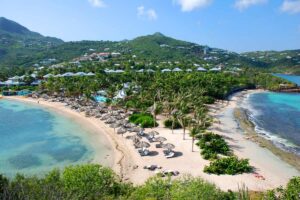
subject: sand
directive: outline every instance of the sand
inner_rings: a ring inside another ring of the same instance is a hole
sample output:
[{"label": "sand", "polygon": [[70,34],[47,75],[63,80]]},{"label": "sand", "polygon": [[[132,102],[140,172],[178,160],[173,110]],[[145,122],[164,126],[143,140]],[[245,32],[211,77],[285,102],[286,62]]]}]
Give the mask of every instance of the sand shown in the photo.
[{"label": "sand", "polygon": [[[39,100],[39,105],[47,107],[79,120],[85,126],[97,130],[98,134],[104,135],[112,146],[114,155],[110,155],[113,159],[112,168],[123,180],[132,182],[136,185],[144,183],[147,179],[156,173],[143,169],[144,166],[153,164],[161,166],[163,170],[176,170],[180,172],[181,176],[187,174],[194,176],[199,176],[206,180],[214,184],[223,190],[237,190],[244,185],[250,190],[257,191],[261,191],[274,188],[287,183],[289,179],[295,176],[300,176],[300,173],[290,165],[284,162],[267,149],[261,147],[257,144],[246,139],[245,136],[235,120],[233,115],[233,111],[238,101],[244,96],[236,95],[228,102],[220,102],[210,106],[210,114],[213,115],[216,121],[210,129],[214,132],[225,136],[228,143],[231,145],[234,152],[239,158],[248,158],[251,165],[255,167],[258,173],[265,177],[265,180],[258,179],[252,174],[245,174],[232,176],[230,175],[210,175],[203,172],[204,166],[209,164],[209,161],[205,160],[201,157],[199,148],[194,145],[194,152],[191,151],[192,147],[192,140],[186,133],[186,139],[183,141],[183,129],[175,130],[173,135],[171,130],[162,127],[163,116],[158,116],[159,123],[159,127],[152,129],[146,129],[145,133],[154,130],[160,133],[160,135],[166,138],[168,143],[172,143],[176,146],[174,150],[179,153],[177,157],[168,159],[164,157],[162,150],[155,148],[155,143],[151,143],[150,150],[154,152],[154,155],[141,157],[133,145],[132,141],[124,137],[134,133],[126,133],[123,137],[117,134],[103,122],[98,119],[92,117],[88,118],[82,113],[78,113],[66,107],[61,103],[56,103]],[[15,99],[25,101],[23,102],[37,103],[37,100],[27,98],[9,97],[9,99]]]}]

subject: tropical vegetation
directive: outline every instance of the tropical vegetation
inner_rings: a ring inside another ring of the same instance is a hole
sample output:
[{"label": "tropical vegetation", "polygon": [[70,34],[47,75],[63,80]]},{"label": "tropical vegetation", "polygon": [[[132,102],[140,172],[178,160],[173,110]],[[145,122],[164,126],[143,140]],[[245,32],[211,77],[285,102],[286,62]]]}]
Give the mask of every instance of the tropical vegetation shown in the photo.
[{"label": "tropical vegetation", "polygon": [[132,114],[129,118],[129,121],[137,125],[140,125],[140,127],[145,128],[151,128],[158,125],[156,121],[154,121],[154,119],[152,115],[147,113],[136,113]]},{"label": "tropical vegetation", "polygon": [[166,200],[191,200],[198,199],[225,200],[248,200],[252,199],[279,200],[295,200],[299,199],[300,189],[300,177],[295,177],[289,181],[286,188],[280,187],[271,191],[257,193],[249,192],[245,187],[241,187],[238,192],[227,191],[222,191],[212,184],[207,182],[202,179],[189,176],[185,176],[175,180],[170,179],[170,177],[160,178],[162,177],[152,177],[142,185],[134,186],[130,183],[121,181],[117,175],[110,169],[96,164],[87,164],[89,165],[69,166],[62,170],[55,169],[42,176],[26,176],[19,174],[10,179],[0,174],[0,199],[5,199],[24,200],[22,199],[38,200],[42,199],[44,200],[85,199],[90,200],[95,199],[112,200],[110,199],[131,200],[143,200],[147,199]]},{"label": "tropical vegetation", "polygon": [[201,155],[202,155],[204,159],[208,159],[210,160],[217,159],[219,154],[227,156],[231,154],[230,148],[229,147],[225,140],[220,135],[209,132],[210,133],[206,133],[199,136],[199,140],[197,144],[201,149]]},{"label": "tropical vegetation", "polygon": [[205,166],[204,171],[205,172],[213,174],[219,174],[217,175],[226,174],[233,175],[237,174],[248,173],[252,171],[253,169],[249,164],[249,160],[247,159],[238,159],[237,157],[233,156],[229,157],[226,157],[218,159],[215,160],[211,162],[209,166]]}]

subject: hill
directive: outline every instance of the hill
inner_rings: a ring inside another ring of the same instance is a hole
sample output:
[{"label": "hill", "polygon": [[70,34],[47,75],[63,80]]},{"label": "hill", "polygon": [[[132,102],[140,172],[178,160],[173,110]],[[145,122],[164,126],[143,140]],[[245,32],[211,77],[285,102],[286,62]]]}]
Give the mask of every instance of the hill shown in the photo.
[{"label": "hill", "polygon": [[51,37],[45,37],[38,33],[30,31],[25,27],[17,23],[2,17],[0,19],[0,65],[5,67],[14,66],[27,66],[35,63],[31,61],[44,57],[46,53],[40,53],[44,52],[53,47],[59,45],[63,43],[63,41],[59,39]]},{"label": "hill", "polygon": [[175,39],[164,35],[160,33],[155,33],[151,35],[138,37],[132,40],[114,41],[89,41],[65,42],[59,39],[51,37],[45,37],[38,33],[30,31],[26,27],[2,17],[0,19],[0,68],[23,67],[31,66],[35,64],[44,65],[67,61],[71,60],[77,57],[94,52],[102,52],[106,51],[113,52],[121,52],[124,61],[129,59],[133,56],[137,57],[136,60],[150,63],[151,62],[184,61],[184,62],[215,65],[222,64],[226,66],[241,67],[254,67],[294,73],[300,71],[299,67],[300,63],[300,50],[277,52],[271,51],[251,52],[240,54],[224,50]]},{"label": "hill", "polygon": [[275,70],[280,72],[280,71],[288,73],[295,73],[300,74],[300,48],[299,50],[295,50],[277,51],[263,51],[249,52],[241,54],[241,56],[246,57],[251,60],[255,62],[260,62],[264,63],[269,67],[274,69]]}]

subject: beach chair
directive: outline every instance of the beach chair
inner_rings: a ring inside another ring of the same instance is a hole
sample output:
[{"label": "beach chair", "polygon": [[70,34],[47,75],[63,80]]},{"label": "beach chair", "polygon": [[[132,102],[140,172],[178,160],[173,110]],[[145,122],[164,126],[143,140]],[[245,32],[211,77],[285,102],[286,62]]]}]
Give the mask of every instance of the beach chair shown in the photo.
[{"label": "beach chair", "polygon": [[151,153],[150,152],[148,149],[144,149],[146,150],[140,152],[140,155],[143,156],[147,156]]},{"label": "beach chair", "polygon": [[175,152],[172,151],[168,154],[164,156],[167,158],[171,158],[175,156]]},{"label": "beach chair", "polygon": [[155,142],[155,140],[154,136],[152,136],[146,135],[146,139],[151,143]]}]

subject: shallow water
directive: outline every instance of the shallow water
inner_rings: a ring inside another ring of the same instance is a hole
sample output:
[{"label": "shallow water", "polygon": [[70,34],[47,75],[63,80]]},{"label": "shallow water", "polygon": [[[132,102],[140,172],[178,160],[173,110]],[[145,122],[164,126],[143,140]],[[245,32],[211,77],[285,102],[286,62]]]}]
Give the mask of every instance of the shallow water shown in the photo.
[{"label": "shallow water", "polygon": [[61,168],[67,165],[86,163],[92,161],[96,157],[104,158],[100,163],[108,166],[110,161],[105,158],[106,155],[111,154],[111,149],[105,145],[98,144],[100,147],[96,149],[91,145],[91,141],[95,139],[93,133],[90,132],[68,118],[57,114],[47,109],[32,105],[10,100],[0,100],[0,135],[1,139],[0,146],[0,172],[10,177],[14,176],[17,172],[27,174],[42,174],[54,168]]},{"label": "shallow water", "polygon": [[278,146],[284,149],[295,153],[300,156],[300,94],[284,93],[264,92],[262,93],[257,93],[250,95],[246,101],[243,106],[249,111],[249,115],[251,120],[256,126],[255,128],[258,133],[263,135],[274,142]]}]

